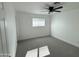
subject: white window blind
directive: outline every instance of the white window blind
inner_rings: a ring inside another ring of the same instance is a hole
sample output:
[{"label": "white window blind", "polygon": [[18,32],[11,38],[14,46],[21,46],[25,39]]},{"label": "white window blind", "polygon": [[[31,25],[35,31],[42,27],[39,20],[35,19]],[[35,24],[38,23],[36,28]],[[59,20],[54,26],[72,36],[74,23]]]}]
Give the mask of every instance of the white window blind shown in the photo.
[{"label": "white window blind", "polygon": [[32,26],[34,27],[45,26],[45,18],[33,18],[32,21]]}]

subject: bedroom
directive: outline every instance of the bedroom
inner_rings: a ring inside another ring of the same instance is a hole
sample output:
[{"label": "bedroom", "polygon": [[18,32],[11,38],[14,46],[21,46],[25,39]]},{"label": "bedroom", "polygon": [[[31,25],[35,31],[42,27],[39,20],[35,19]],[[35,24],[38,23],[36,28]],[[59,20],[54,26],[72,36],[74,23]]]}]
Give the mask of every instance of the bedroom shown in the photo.
[{"label": "bedroom", "polygon": [[[6,44],[5,43],[4,45],[3,42],[4,44],[5,41],[3,41],[2,45],[3,43],[5,49],[5,45],[6,45],[6,51],[4,54],[5,55],[13,57],[13,56],[18,57],[26,57],[29,52],[30,54],[29,50],[30,51],[35,54],[30,55],[32,54],[28,55],[31,56],[35,56],[44,57],[42,56],[51,57],[79,57],[79,27],[79,2],[61,2],[61,5],[64,7],[56,11],[62,11],[60,12],[50,12],[50,14],[48,10],[46,10],[48,6],[49,5],[53,6],[54,2],[5,2],[7,3],[2,3],[0,4],[0,8],[3,8],[1,9],[0,10],[0,19],[6,18],[5,19],[4,23],[5,22],[4,26],[5,25],[6,32],[5,36],[6,36],[5,40],[6,39]],[[2,47],[3,46],[0,46],[1,49]],[[5,14],[5,17],[3,17],[4,15]],[[3,5],[4,7],[4,8],[2,7]],[[58,8],[55,6],[54,6],[54,7]],[[46,9],[43,8],[47,7],[46,8]],[[0,50],[0,52],[1,51],[3,50]],[[3,14],[2,12],[3,10]],[[2,42],[1,40],[0,42]],[[5,13],[4,12],[5,10]],[[4,35],[3,36],[4,38]]]}]

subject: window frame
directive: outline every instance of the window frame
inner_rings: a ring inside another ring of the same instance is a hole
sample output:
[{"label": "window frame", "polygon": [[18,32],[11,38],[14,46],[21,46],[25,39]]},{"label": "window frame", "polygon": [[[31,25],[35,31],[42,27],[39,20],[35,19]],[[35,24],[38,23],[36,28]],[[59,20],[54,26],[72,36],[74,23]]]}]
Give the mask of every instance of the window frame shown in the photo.
[{"label": "window frame", "polygon": [[[46,19],[44,18],[33,17],[32,20],[32,27],[45,27],[46,25]],[[34,18],[36,19],[36,26],[34,23],[34,21],[35,23]],[[43,24],[41,25],[40,25],[42,21],[40,20],[43,20]]]}]

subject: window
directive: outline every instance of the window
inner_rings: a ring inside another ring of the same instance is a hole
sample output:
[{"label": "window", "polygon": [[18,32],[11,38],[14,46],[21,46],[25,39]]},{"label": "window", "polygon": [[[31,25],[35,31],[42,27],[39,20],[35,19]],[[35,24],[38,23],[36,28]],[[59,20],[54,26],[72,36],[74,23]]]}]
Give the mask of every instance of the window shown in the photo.
[{"label": "window", "polygon": [[32,21],[32,26],[35,27],[45,26],[45,19],[43,18],[33,18]]}]

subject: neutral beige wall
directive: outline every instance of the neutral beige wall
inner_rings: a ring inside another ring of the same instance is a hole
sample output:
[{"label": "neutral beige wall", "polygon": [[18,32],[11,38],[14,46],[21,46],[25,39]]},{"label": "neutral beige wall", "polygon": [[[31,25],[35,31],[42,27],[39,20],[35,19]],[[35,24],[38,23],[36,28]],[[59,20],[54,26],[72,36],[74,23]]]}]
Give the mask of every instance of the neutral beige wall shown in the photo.
[{"label": "neutral beige wall", "polygon": [[59,13],[57,13],[51,16],[52,21],[51,24],[51,35],[61,40],[71,44],[75,46],[79,47],[79,9],[74,10],[76,9],[73,10]]},{"label": "neutral beige wall", "polygon": [[[32,38],[43,36],[50,35],[50,20],[49,16],[45,15],[39,15],[35,14],[37,15],[28,13],[17,11],[16,14],[16,20],[17,28],[18,40],[20,40]],[[35,27],[37,28],[32,27],[32,18],[35,17],[44,17],[46,19],[46,23],[45,27]]]}]

